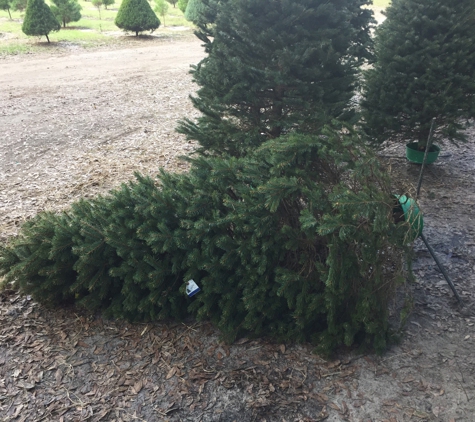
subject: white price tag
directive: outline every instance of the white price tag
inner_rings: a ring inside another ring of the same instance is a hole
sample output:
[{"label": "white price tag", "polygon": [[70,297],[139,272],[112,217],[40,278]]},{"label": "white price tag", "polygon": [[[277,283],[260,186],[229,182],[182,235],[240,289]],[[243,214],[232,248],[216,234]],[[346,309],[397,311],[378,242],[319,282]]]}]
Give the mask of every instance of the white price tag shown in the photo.
[{"label": "white price tag", "polygon": [[193,279],[192,279],[187,282],[186,292],[189,298],[193,296],[200,291],[200,289]]}]

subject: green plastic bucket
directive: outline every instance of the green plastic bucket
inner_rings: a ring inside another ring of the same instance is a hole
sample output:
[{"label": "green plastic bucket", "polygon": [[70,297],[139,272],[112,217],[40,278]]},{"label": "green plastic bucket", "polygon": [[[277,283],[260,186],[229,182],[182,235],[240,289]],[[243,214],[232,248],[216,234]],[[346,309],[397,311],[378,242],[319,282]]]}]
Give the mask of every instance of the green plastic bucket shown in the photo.
[{"label": "green plastic bucket", "polygon": [[[422,164],[423,162],[425,151],[420,151],[418,148],[418,142],[412,142],[407,144],[406,145],[406,156],[409,161],[418,164]],[[440,152],[440,148],[436,145],[431,145],[431,146],[427,155],[426,164],[430,164],[436,161],[438,157]]]},{"label": "green plastic bucket", "polygon": [[415,200],[411,199],[404,195],[395,195],[401,208],[404,215],[404,220],[410,224],[411,228],[412,235],[413,241],[422,234],[423,228],[423,218],[422,213]]}]

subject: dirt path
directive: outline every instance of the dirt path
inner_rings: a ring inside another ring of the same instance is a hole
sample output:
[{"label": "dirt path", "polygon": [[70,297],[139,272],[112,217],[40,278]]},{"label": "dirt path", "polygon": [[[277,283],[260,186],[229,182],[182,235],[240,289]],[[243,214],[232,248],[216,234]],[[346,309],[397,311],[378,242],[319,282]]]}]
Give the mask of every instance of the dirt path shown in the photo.
[{"label": "dirt path", "polygon": [[15,232],[23,220],[43,209],[58,209],[83,196],[106,191],[133,177],[134,170],[153,174],[161,166],[178,170],[184,163],[178,163],[177,157],[185,154],[192,148],[174,130],[178,119],[195,114],[187,96],[194,91],[188,71],[190,64],[197,63],[204,55],[199,42],[161,42],[147,47],[56,56],[24,56],[8,57],[0,61],[0,78],[2,85],[0,92],[0,239]]},{"label": "dirt path", "polygon": [[121,49],[106,51],[83,52],[79,54],[56,56],[35,56],[31,57],[27,55],[9,56],[0,61],[0,77],[2,81],[2,94],[15,95],[15,91],[25,92],[34,90],[34,92],[52,92],[75,87],[81,90],[88,90],[91,83],[107,84],[112,83],[120,84],[124,80],[134,77],[141,77],[146,76],[155,80],[159,75],[166,78],[180,70],[186,72],[191,64],[197,63],[204,55],[199,41],[187,42],[175,42],[171,41],[152,46],[129,49]]},{"label": "dirt path", "polygon": [[[307,345],[284,345],[244,339],[229,347],[219,342],[218,333],[208,324],[130,324],[107,320],[72,309],[49,310],[9,291],[0,294],[0,421],[265,421],[408,421],[473,422],[475,418],[475,315],[473,306],[475,295],[475,225],[473,219],[475,172],[475,136],[471,132],[469,143],[461,148],[446,145],[439,161],[428,169],[421,198],[426,224],[425,233],[452,277],[467,306],[460,310],[422,243],[416,242],[414,267],[417,280],[413,287],[415,302],[403,341],[382,357],[360,355],[355,352],[341,352],[337,358],[326,361],[313,354]],[[134,170],[154,175],[160,165],[178,172],[187,167],[177,159],[194,148],[173,131],[179,118],[196,115],[187,97],[195,90],[187,70],[204,56],[199,42],[156,43],[142,48],[89,52],[57,56],[22,56],[0,59],[0,240],[15,234],[24,220],[44,209],[59,210],[81,197],[94,196],[132,178]],[[416,184],[418,168],[405,162],[401,146],[389,146],[382,155],[397,157],[389,160],[395,176]]]}]

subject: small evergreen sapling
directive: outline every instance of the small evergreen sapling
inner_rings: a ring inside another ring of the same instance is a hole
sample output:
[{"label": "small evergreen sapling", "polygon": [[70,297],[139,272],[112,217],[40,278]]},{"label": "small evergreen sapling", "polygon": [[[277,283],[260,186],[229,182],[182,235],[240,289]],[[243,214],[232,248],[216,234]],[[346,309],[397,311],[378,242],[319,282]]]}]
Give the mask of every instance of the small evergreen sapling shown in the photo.
[{"label": "small evergreen sapling", "polygon": [[115,0],[103,0],[103,4],[105,9],[107,10],[108,6],[113,5],[115,2]]},{"label": "small evergreen sapling", "polygon": [[82,8],[76,0],[52,0],[53,4],[54,4],[51,9],[56,18],[63,24],[63,27],[66,27],[66,24],[72,22],[78,22],[81,18],[81,14],[80,12]]},{"label": "small evergreen sapling", "polygon": [[[104,4],[103,0],[93,0],[90,2],[94,5],[93,6],[97,8],[99,15],[99,20],[101,20],[101,8]],[[101,26],[100,28],[102,28]]]},{"label": "small evergreen sapling", "polygon": [[169,3],[164,0],[155,0],[155,7],[154,9],[162,18],[164,26],[166,25],[165,18],[168,11]]},{"label": "small evergreen sapling", "polygon": [[376,60],[374,67],[365,72],[363,111],[366,129],[375,141],[381,142],[389,138],[401,139],[405,141],[417,141],[421,149],[425,148],[428,138],[432,119],[436,117],[437,134],[453,139],[462,139],[463,120],[475,117],[475,53],[474,4],[472,0],[449,1],[441,0],[394,0],[386,11],[387,19],[377,28],[375,40]]},{"label": "small evergreen sapling", "polygon": [[0,0],[0,10],[3,10],[8,12],[10,20],[12,19],[11,13],[10,10],[12,8],[12,4],[11,0]]},{"label": "small evergreen sapling", "polygon": [[29,0],[26,9],[25,15],[22,26],[22,30],[26,35],[35,36],[46,36],[48,43],[50,42],[48,35],[51,31],[59,31],[61,26],[49,7],[43,0]]},{"label": "small evergreen sapling", "polygon": [[138,37],[139,32],[151,30],[152,32],[160,26],[160,21],[152,9],[147,0],[124,0],[121,4],[114,23],[120,28],[126,31],[133,31]]}]

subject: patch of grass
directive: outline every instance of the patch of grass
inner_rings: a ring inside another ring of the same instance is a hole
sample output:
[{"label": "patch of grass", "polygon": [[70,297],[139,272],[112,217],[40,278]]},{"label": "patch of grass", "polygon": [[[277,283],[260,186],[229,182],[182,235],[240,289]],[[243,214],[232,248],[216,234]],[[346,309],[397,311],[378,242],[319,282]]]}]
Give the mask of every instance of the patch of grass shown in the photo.
[{"label": "patch of grass", "polygon": [[391,0],[373,0],[373,6],[378,7],[384,8],[388,7],[391,2]]},{"label": "patch of grass", "polygon": [[5,33],[17,33],[19,29],[21,33],[21,29],[22,21],[16,20],[11,20],[13,21],[7,20],[2,20],[4,19],[0,20],[0,32]]},{"label": "patch of grass", "polygon": [[[165,27],[178,26],[182,26],[191,28],[195,28],[193,24],[185,19],[183,13],[178,8],[174,8],[170,6],[167,14],[165,18]],[[161,21],[161,28],[164,24],[163,20],[160,15],[159,18]],[[155,6],[152,4],[152,8]]]},{"label": "patch of grass", "polygon": [[29,44],[23,43],[2,43],[4,42],[0,43],[0,56],[8,55],[25,54],[31,53],[35,51],[35,47]]},{"label": "patch of grass", "polygon": [[114,19],[106,19],[98,20],[88,17],[89,18],[84,18],[76,22],[69,24],[73,28],[82,29],[84,33],[88,33],[83,30],[99,32],[108,31],[118,31],[119,29],[114,23]]},{"label": "patch of grass", "polygon": [[82,43],[105,42],[110,38],[98,32],[92,31],[85,31],[77,29],[66,29],[50,35],[50,39],[53,41],[66,41],[71,42]]}]

